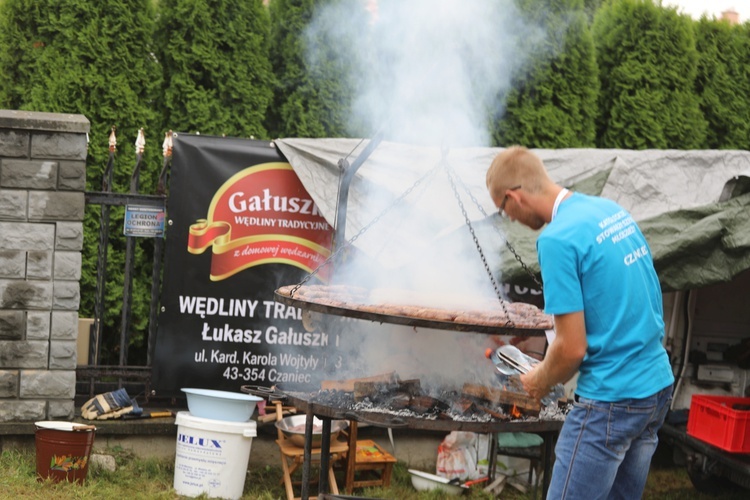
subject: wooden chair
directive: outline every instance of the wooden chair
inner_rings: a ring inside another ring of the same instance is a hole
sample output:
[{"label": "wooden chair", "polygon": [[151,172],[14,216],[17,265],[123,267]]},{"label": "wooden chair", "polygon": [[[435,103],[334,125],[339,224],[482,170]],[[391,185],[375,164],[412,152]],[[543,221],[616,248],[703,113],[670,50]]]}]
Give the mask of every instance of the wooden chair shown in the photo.
[{"label": "wooden chair", "polygon": [[[283,474],[282,480],[285,486],[287,496],[287,500],[299,500],[302,498],[295,496],[294,487],[300,486],[301,482],[293,480],[293,475],[303,463],[304,457],[304,447],[298,446],[287,439],[281,430],[277,430],[278,438],[276,441],[279,447],[281,458]],[[334,462],[341,460],[344,456],[348,449],[348,444],[344,442],[332,440],[330,446],[330,456],[328,476],[329,486],[332,494],[337,495],[339,492],[332,466]],[[280,401],[275,401],[277,420],[282,420],[282,406]],[[313,448],[312,453],[314,462],[319,464],[320,458],[320,448]],[[309,497],[312,499],[318,498],[316,497]]]},{"label": "wooden chair", "polygon": [[391,477],[393,466],[398,460],[387,452],[379,445],[371,440],[357,440],[358,426],[357,421],[350,421],[348,431],[348,449],[345,460],[346,465],[345,474],[345,483],[344,488],[347,494],[351,494],[354,488],[360,488],[374,486],[381,486],[386,487],[390,486]]}]

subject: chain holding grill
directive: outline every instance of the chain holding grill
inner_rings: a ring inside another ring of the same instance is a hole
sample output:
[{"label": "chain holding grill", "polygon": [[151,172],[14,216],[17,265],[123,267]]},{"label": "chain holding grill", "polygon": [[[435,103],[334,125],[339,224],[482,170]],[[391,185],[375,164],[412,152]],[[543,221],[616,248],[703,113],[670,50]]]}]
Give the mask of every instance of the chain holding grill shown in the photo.
[{"label": "chain holding grill", "polygon": [[[506,307],[506,301],[501,293],[497,282],[488,263],[476,233],[463,203],[462,198],[458,190],[457,185],[459,184],[484,217],[489,217],[481,204],[457,175],[455,171],[446,160],[448,150],[444,150],[442,162],[446,170],[450,185],[474,242],[478,253],[492,285],[496,295],[507,318],[505,327],[515,328],[515,325]],[[507,247],[521,266],[541,289],[542,285],[536,276],[524,262],[506,237],[498,228],[498,232],[504,240]]]},{"label": "chain holding grill", "polygon": [[[497,228],[498,233],[503,239],[507,248],[512,254],[525,272],[529,275],[533,282],[542,290],[543,286],[537,277],[522,259],[505,235]],[[456,180],[463,190],[475,205],[483,216],[488,217],[488,215],[480,203],[466,185],[462,182],[460,178],[456,176]],[[473,234],[473,229],[470,221],[467,216],[466,222]],[[458,194],[455,195],[459,198]]]},{"label": "chain holding grill", "polygon": [[[338,248],[319,266],[306,276],[289,291],[292,298],[298,290],[322,269],[333,261],[346,249],[352,246],[356,240],[407,198],[415,189],[437,173],[441,169],[445,170],[449,183],[466,223],[483,265],[507,319],[504,327],[509,328],[516,328],[506,307],[506,301],[494,276],[485,255],[465,207],[458,189],[459,185],[484,217],[489,217],[481,204],[457,175],[455,171],[447,161],[448,148],[444,148],[439,162],[407,189],[390,205],[364,226],[351,238]],[[497,230],[505,242],[506,247],[537,286],[542,290],[542,284],[536,276],[526,264],[507,238],[498,228]],[[336,228],[336,230],[345,231],[345,228]]]},{"label": "chain holding grill", "polygon": [[483,251],[467,212],[457,189],[454,177],[455,173],[446,161],[443,161],[445,166],[447,175],[452,189],[460,209],[464,217],[482,262],[490,280],[503,311],[507,319],[504,327],[509,328],[515,328],[515,324],[512,320],[506,306],[506,302],[503,298],[498,285],[497,281],[494,277]]}]

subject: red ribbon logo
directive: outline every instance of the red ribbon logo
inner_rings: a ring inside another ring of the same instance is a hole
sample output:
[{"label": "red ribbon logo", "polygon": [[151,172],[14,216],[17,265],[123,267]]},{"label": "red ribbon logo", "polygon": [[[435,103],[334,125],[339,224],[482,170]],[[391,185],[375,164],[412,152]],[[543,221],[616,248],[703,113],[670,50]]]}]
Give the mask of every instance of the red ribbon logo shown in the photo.
[{"label": "red ribbon logo", "polygon": [[[211,281],[220,281],[253,266],[274,263],[290,264],[311,273],[330,257],[333,229],[322,216],[292,168],[288,163],[265,163],[248,168],[238,173],[225,182],[212,199],[206,219],[200,219],[189,227],[188,252],[199,255],[211,246],[213,251],[210,277]],[[327,265],[316,274],[323,280],[327,280],[330,270]]]}]

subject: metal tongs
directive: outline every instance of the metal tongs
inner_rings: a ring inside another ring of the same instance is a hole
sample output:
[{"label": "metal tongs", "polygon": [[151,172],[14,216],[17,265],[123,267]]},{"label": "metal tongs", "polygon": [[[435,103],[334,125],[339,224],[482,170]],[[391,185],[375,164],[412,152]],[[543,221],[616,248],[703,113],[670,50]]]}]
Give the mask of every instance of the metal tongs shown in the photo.
[{"label": "metal tongs", "polygon": [[[493,351],[487,350],[497,357],[494,360],[495,364],[495,368],[498,373],[505,376],[514,376],[520,374],[525,374],[529,372],[534,364],[538,363],[538,361],[526,355],[513,345],[504,345],[497,348]],[[489,357],[492,355],[488,353],[487,356]]]},{"label": "metal tongs", "polygon": [[[497,348],[494,353],[497,357],[495,368],[498,374],[505,377],[511,377],[510,381],[515,375],[528,373],[539,361],[525,354],[513,345],[504,345]],[[546,396],[540,400],[545,406],[553,403],[564,397],[564,387],[560,384],[556,384]]]},{"label": "metal tongs", "polygon": [[522,364],[508,354],[504,352],[499,348],[497,351],[498,358],[506,364],[518,372],[522,374],[526,374],[530,371],[530,367]]}]

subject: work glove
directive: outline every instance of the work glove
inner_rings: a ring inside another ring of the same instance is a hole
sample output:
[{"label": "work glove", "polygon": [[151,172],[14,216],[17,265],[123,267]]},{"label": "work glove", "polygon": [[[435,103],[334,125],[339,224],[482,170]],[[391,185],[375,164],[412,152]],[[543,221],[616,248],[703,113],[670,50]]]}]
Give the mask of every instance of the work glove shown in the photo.
[{"label": "work glove", "polygon": [[81,414],[83,418],[91,420],[100,420],[115,419],[127,414],[140,414],[142,410],[135,401],[130,399],[125,389],[123,388],[117,390],[98,395],[83,404]]}]

